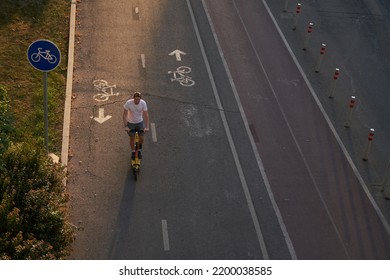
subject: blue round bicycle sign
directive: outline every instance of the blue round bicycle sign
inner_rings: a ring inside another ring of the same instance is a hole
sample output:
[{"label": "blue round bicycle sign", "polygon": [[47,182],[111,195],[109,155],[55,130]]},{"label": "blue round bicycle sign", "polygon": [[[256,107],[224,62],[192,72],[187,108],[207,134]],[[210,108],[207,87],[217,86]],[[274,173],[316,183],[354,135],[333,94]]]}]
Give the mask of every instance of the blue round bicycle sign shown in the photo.
[{"label": "blue round bicycle sign", "polygon": [[43,40],[38,40],[32,43],[29,47],[27,52],[27,56],[30,63],[33,67],[41,71],[46,72],[54,70],[59,64],[61,59],[60,51],[58,47],[51,41],[42,39]]}]

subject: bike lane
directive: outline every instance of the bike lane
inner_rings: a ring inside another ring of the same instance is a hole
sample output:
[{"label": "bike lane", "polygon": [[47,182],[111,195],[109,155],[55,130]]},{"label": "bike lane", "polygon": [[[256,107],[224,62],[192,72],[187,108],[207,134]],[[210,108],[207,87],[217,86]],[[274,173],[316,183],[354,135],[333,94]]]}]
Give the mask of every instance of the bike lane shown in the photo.
[{"label": "bike lane", "polygon": [[[72,219],[79,228],[72,255],[73,259],[263,259],[256,234],[226,136],[194,30],[187,4],[183,1],[116,1],[114,6],[108,1],[85,1],[78,5],[77,41],[72,108],[68,189],[70,193]],[[147,135],[139,181],[134,182],[130,167],[130,154],[127,135],[123,131],[122,119],[123,105],[135,90],[141,91],[149,106],[151,122],[155,124],[157,135]],[[283,238],[272,215],[268,215],[261,224],[272,225],[266,235],[281,258],[286,258]],[[224,108],[229,112],[231,121],[242,122],[236,104]],[[257,171],[249,183],[261,186],[261,179]],[[185,52],[179,60],[173,52],[177,49]],[[268,202],[263,205],[265,217],[269,207]],[[250,154],[249,149],[242,148],[243,154]],[[184,74],[185,79],[173,75]],[[259,178],[258,182],[251,182],[255,178]]]},{"label": "bike lane", "polygon": [[299,259],[389,259],[390,240],[389,235],[361,186],[299,72],[262,3],[250,1],[205,1],[240,98],[254,138],[278,205]]}]

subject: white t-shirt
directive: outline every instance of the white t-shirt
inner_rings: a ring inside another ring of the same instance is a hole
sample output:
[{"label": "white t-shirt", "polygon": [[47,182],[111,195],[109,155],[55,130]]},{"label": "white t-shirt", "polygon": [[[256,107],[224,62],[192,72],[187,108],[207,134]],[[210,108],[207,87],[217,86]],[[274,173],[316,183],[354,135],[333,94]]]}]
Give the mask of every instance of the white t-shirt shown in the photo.
[{"label": "white t-shirt", "polygon": [[141,99],[138,105],[137,106],[134,102],[134,99],[129,99],[124,105],[124,109],[128,110],[127,111],[127,122],[135,124],[143,121],[143,112],[146,111],[147,111],[147,105],[145,101]]}]

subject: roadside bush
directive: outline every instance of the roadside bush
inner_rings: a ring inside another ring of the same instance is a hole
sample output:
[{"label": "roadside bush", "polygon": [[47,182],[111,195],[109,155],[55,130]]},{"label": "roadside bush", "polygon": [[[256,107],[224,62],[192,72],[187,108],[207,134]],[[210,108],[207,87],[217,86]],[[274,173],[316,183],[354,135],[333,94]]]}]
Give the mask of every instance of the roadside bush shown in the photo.
[{"label": "roadside bush", "polygon": [[61,65],[49,75],[49,127],[50,151],[57,152],[61,151],[62,119],[65,86],[66,66],[66,53],[68,38],[70,2],[61,0],[0,0],[0,115],[0,259],[60,259],[67,255],[73,238],[73,227],[67,222],[66,205],[67,197],[62,182],[64,175],[62,168],[48,160],[43,147],[43,109],[41,81],[41,73],[33,69],[26,59],[26,51],[29,45],[38,38],[48,38],[57,44],[63,52]]},{"label": "roadside bush", "polygon": [[68,199],[62,183],[64,172],[61,166],[52,162],[40,149],[36,150],[32,144],[23,144],[11,145],[3,155],[3,168],[0,178],[0,259],[61,259],[69,254],[70,245],[73,240],[73,228],[67,221],[66,203]]},{"label": "roadside bush", "polygon": [[7,150],[10,140],[10,136],[13,130],[11,123],[10,114],[9,116],[8,107],[9,100],[8,98],[6,89],[4,87],[0,86],[0,172],[2,168],[2,157],[3,153]]}]

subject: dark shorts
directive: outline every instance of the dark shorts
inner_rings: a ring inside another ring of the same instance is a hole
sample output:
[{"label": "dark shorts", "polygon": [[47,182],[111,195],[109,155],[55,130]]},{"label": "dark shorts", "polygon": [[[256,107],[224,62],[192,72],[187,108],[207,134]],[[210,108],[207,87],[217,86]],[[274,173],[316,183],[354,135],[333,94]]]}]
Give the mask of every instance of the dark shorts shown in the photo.
[{"label": "dark shorts", "polygon": [[137,129],[140,136],[143,136],[144,134],[144,123],[142,120],[142,122],[135,124],[127,122],[127,127],[131,130],[128,132],[129,136],[134,136]]}]

